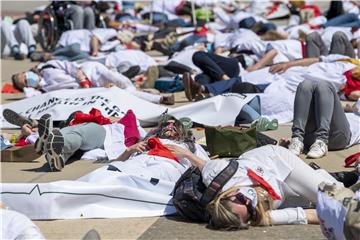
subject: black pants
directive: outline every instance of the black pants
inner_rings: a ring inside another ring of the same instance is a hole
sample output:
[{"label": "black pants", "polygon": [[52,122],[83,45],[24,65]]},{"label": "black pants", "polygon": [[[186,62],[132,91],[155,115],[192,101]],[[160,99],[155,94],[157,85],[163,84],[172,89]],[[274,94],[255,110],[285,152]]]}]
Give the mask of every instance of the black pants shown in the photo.
[{"label": "black pants", "polygon": [[239,64],[237,58],[230,58],[224,57],[210,53],[203,52],[202,50],[198,52],[194,53],[192,59],[194,64],[204,72],[195,77],[195,81],[201,84],[206,84],[221,80],[223,75],[225,74],[231,78],[238,77],[240,72]]}]

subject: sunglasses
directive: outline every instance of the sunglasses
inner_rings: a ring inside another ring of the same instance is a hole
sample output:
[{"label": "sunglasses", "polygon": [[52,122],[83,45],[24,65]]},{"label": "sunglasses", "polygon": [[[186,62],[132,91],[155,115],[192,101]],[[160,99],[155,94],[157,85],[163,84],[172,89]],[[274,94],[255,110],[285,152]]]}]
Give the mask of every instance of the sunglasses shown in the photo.
[{"label": "sunglasses", "polygon": [[[228,200],[237,204],[240,204],[245,206],[250,216],[250,221],[256,222],[258,219],[258,214],[256,210],[252,205],[252,201],[242,194],[242,193],[239,192],[235,195],[233,195],[226,198],[224,198],[224,200]],[[234,196],[235,198],[235,199],[233,198]]]}]

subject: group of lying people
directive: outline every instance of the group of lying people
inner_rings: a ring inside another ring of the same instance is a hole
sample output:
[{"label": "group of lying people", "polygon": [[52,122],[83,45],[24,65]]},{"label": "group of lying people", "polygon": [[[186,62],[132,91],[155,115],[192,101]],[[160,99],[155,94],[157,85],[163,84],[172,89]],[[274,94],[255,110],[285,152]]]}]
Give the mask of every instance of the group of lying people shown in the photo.
[{"label": "group of lying people", "polygon": [[[309,158],[322,158],[330,150],[340,150],[360,143],[360,67],[359,56],[360,36],[358,12],[335,14],[332,1],[327,17],[314,15],[312,19],[302,19],[301,11],[312,9],[305,4],[292,3],[302,22],[282,28],[274,25],[255,11],[256,1],[252,2],[253,6],[242,9],[233,3],[213,2],[213,12],[206,12],[207,23],[201,21],[188,33],[182,28],[191,26],[188,4],[181,1],[157,0],[151,9],[143,8],[143,17],[152,10],[154,25],[145,26],[136,15],[117,16],[109,22],[109,28],[94,28],[70,30],[62,34],[54,51],[50,53],[37,53],[31,48],[37,44],[31,40],[28,46],[29,58],[42,62],[31,70],[13,75],[12,79],[14,87],[29,96],[56,90],[96,87],[119,87],[142,99],[159,104],[174,104],[174,95],[163,96],[145,92],[142,88],[153,88],[155,80],[161,77],[174,78],[177,74],[181,75],[186,97],[191,103],[225,93],[256,94],[254,98],[242,108],[234,122],[239,124],[267,122],[264,131],[277,124],[276,116],[286,116],[285,112],[290,112],[291,118],[286,117],[280,123],[293,120],[291,139],[283,146],[267,145],[246,152],[237,158],[239,165],[235,174],[206,208],[210,216],[210,226],[216,229],[244,229],[249,225],[308,224],[321,223],[323,229],[334,228],[330,236],[343,237],[356,236],[356,231],[348,230],[346,225],[333,226],[325,213],[333,192],[344,191],[344,184],[323,169],[314,170],[297,156],[305,152]],[[106,117],[94,108],[90,113],[73,112],[60,128],[54,128],[51,114],[45,114],[37,121],[28,119],[8,109],[2,112],[6,120],[22,128],[21,136],[27,142],[35,144],[35,151],[44,154],[51,171],[61,171],[72,157],[87,159],[108,159],[110,163],[79,179],[78,181],[96,184],[120,185],[118,177],[122,176],[132,183],[134,178],[156,179],[170,183],[168,187],[151,191],[171,195],[175,183],[189,167],[199,167],[205,185],[209,186],[214,178],[228,165],[228,160],[221,159],[211,160],[205,150],[195,142],[188,119],[178,119],[165,114],[156,129],[146,132],[138,123],[135,114],[130,110],[122,118]],[[303,198],[320,207],[316,209],[305,209],[293,203],[290,208],[281,208],[288,198]],[[359,189],[358,183],[347,192],[351,199],[349,216],[358,201]],[[160,64],[143,51],[156,50],[167,56],[167,61]],[[17,203],[6,202],[7,195],[3,194],[4,202],[12,208],[21,210],[21,200]],[[3,20],[1,27],[3,33],[11,34]],[[7,43],[15,56],[16,48],[19,44]],[[137,35],[128,29],[125,25],[136,26]],[[32,206],[57,203],[31,202]],[[342,107],[341,99],[354,102]],[[27,33],[27,39],[31,39],[31,30],[18,31]],[[4,188],[10,190],[14,184],[5,184]],[[162,214],[168,214],[167,209],[159,207]],[[142,29],[146,29],[146,35],[138,36]],[[68,181],[70,186],[77,181]]]}]

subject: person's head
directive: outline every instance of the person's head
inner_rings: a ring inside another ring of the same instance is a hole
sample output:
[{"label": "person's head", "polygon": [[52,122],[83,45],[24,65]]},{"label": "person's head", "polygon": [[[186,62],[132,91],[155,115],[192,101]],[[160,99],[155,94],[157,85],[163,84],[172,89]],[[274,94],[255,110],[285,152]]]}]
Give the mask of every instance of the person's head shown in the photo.
[{"label": "person's head", "polygon": [[39,75],[31,71],[27,71],[27,72],[18,73],[13,75],[12,77],[12,81],[14,88],[18,89],[19,91],[23,91],[24,87],[26,87],[39,88],[40,84],[40,79]]},{"label": "person's head", "polygon": [[[267,196],[267,192],[260,187],[256,187],[255,189],[234,187],[228,190],[217,195],[217,196],[207,207],[210,217],[209,227],[215,229],[231,230],[248,229],[248,222],[252,225],[270,225],[267,210],[269,210],[272,203]],[[251,194],[245,192],[252,190]]]}]

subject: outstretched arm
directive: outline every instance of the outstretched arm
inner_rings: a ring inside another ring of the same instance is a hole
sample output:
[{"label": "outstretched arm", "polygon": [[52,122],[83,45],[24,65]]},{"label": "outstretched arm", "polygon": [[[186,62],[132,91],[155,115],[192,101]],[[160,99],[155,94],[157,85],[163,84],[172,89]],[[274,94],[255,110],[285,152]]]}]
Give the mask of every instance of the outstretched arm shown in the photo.
[{"label": "outstretched arm", "polygon": [[285,72],[288,68],[296,66],[308,66],[315,63],[319,62],[321,60],[318,58],[304,58],[306,59],[301,59],[288,62],[281,63],[275,64],[274,65],[270,67],[269,71],[274,74],[277,73],[281,74],[281,73]]},{"label": "outstretched arm", "polygon": [[272,61],[278,53],[275,49],[273,49],[268,52],[255,64],[247,69],[248,72],[251,72],[259,69],[263,67],[272,62]]}]

